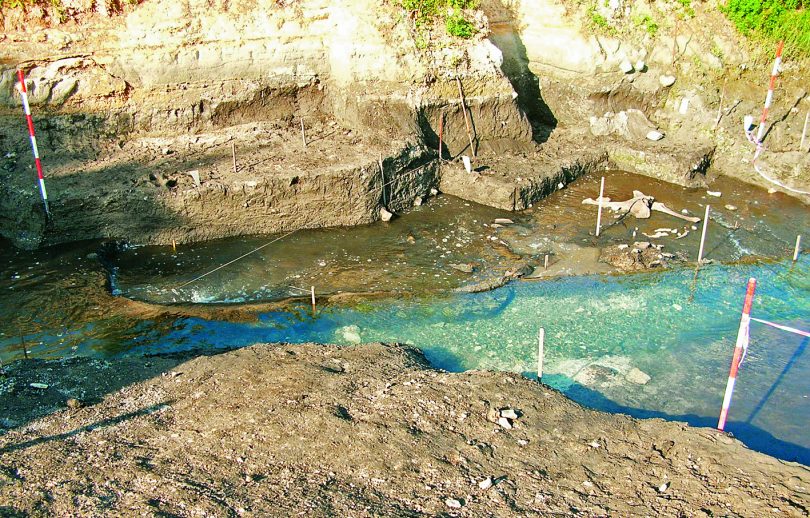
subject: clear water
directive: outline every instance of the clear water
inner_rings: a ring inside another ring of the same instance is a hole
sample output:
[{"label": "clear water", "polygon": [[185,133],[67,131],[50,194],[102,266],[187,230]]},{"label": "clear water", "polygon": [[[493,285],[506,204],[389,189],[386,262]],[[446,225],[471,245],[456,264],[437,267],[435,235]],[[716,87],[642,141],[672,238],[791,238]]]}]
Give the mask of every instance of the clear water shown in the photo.
[{"label": "clear water", "polygon": [[[537,328],[546,328],[545,382],[585,405],[609,411],[682,420],[698,426],[714,426],[722,399],[748,276],[759,280],[753,316],[810,330],[810,258],[805,254],[797,264],[784,260],[797,233],[808,233],[807,207],[779,195],[771,196],[731,181],[721,181],[722,203],[697,190],[683,189],[622,173],[608,175],[608,196],[624,200],[634,187],[656,196],[674,209],[700,214],[705,203],[719,204],[710,232],[709,257],[722,261],[749,261],[703,267],[696,282],[691,268],[630,275],[584,275],[518,282],[485,294],[452,294],[452,288],[506,268],[517,257],[539,259],[548,252],[555,261],[612,243],[632,242],[631,231],[646,232],[676,225],[662,216],[610,226],[598,240],[592,234],[594,208],[580,205],[582,197],[595,196],[599,177],[585,177],[524,214],[515,215],[442,197],[386,225],[303,232],[195,285],[177,289],[187,280],[268,241],[269,237],[243,238],[183,247],[136,247],[125,251],[118,260],[119,287],[136,302],[106,294],[98,263],[86,257],[97,244],[78,244],[40,252],[0,251],[0,358],[4,361],[23,357],[22,344],[31,356],[52,357],[75,355],[111,356],[244,346],[259,342],[406,342],[420,347],[435,366],[446,370],[493,369],[536,375]],[[810,465],[810,363],[806,339],[754,323],[750,351],[741,370],[727,428],[755,449]],[[385,297],[322,305],[314,317],[306,304],[273,311],[242,304],[289,297],[314,284],[320,293],[385,292]],[[667,250],[694,253],[699,231],[684,239],[662,238]],[[455,263],[475,263],[475,274],[463,274],[448,266]],[[495,217],[511,217],[516,223],[496,230],[490,226]],[[650,377],[645,385],[631,381],[638,370]],[[592,272],[590,263],[565,270],[570,273]]]}]

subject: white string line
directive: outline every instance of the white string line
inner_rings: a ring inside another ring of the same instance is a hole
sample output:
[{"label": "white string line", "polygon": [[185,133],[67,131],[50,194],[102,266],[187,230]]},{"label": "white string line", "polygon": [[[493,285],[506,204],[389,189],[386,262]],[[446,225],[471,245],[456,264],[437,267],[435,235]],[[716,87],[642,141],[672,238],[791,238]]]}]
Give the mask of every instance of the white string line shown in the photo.
[{"label": "white string line", "polygon": [[779,329],[785,331],[797,334],[806,337],[810,337],[810,332],[804,331],[794,328],[755,318],[752,317],[751,320]]},{"label": "white string line", "polygon": [[258,247],[253,250],[238,257],[216,268],[189,281],[178,286],[174,289],[180,289],[201,279],[236,262],[276,242],[289,236],[298,231],[298,229],[292,231]]}]

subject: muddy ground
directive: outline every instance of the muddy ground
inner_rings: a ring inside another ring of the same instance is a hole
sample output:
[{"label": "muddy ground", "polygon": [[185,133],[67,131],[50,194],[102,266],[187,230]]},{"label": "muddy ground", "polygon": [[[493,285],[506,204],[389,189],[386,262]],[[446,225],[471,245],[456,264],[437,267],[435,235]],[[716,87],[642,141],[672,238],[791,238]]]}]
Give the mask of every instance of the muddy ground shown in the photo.
[{"label": "muddy ground", "polygon": [[[11,516],[252,516],[305,514],[319,516],[458,516],[571,515],[806,516],[810,507],[810,470],[748,450],[726,434],[659,420],[639,420],[587,410],[545,386],[513,374],[473,371],[456,375],[432,369],[419,351],[404,346],[375,344],[344,347],[312,345],[259,345],[218,355],[188,358],[161,357],[104,362],[82,359],[61,362],[21,361],[6,368],[0,401],[24,422],[0,436],[0,514]],[[85,403],[80,408],[66,408],[68,397]],[[512,409],[517,417],[496,421]],[[47,384],[47,389],[30,387],[33,382]]]}]

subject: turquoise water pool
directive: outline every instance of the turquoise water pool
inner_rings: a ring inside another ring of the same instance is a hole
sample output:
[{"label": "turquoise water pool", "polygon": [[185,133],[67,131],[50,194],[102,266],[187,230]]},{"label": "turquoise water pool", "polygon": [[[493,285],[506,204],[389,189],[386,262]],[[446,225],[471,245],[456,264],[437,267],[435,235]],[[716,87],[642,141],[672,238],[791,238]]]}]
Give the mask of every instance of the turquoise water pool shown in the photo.
[{"label": "turquoise water pool", "polygon": [[[714,426],[722,399],[748,277],[759,279],[752,316],[810,330],[810,260],[805,256],[799,263],[781,262],[754,265],[710,266],[702,269],[696,281],[692,269],[621,276],[584,276],[537,282],[521,282],[487,293],[404,300],[379,300],[353,307],[326,307],[313,316],[305,305],[295,311],[263,313],[257,322],[239,323],[188,318],[175,321],[168,328],[142,329],[125,354],[139,354],[155,351],[249,345],[258,342],[322,342],[346,344],[361,342],[405,342],[420,347],[434,366],[451,371],[490,369],[517,372],[535,378],[538,328],[545,328],[545,382],[586,406],[638,416],[682,420],[698,426]],[[810,436],[805,432],[810,419],[810,356],[805,352],[809,340],[753,322],[750,349],[740,373],[727,428],[752,447],[785,458],[810,464]]]}]

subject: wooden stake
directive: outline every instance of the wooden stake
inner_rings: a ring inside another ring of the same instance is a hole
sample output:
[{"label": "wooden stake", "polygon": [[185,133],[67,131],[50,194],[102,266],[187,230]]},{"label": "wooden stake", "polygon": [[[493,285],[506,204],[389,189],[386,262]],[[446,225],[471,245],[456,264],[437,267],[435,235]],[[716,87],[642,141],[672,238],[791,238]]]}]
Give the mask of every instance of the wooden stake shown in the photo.
[{"label": "wooden stake", "polygon": [[801,247],[801,235],[797,235],[796,243],[793,258],[793,262],[797,262]]},{"label": "wooden stake", "polygon": [[311,299],[313,316],[315,315],[316,311],[316,306],[315,291],[314,286],[311,286]]},{"label": "wooden stake", "polygon": [[24,340],[22,333],[20,331],[20,342],[24,353],[24,357],[27,361],[28,357],[28,354],[27,347]]},{"label": "wooden stake", "polygon": [[386,183],[384,170],[382,154],[380,154],[379,158],[379,162],[378,162],[381,174],[382,182],[382,190],[383,206],[387,208],[386,189]]},{"label": "wooden stake", "polygon": [[807,132],[808,124],[810,121],[810,111],[806,114],[800,145],[800,151],[804,152],[805,148],[805,145]]},{"label": "wooden stake", "polygon": [[442,154],[443,140],[443,129],[444,115],[443,110],[440,111],[439,130],[439,160],[441,161],[443,158]]},{"label": "wooden stake", "polygon": [[467,115],[465,99],[460,78],[457,75],[457,83],[460,96],[461,104],[462,109],[467,133],[473,158],[477,157],[476,151],[474,146],[472,134],[469,121]]},{"label": "wooden stake", "polygon": [[718,108],[718,112],[717,117],[715,123],[715,129],[718,126],[722,117],[722,108],[724,100],[725,93],[726,87],[726,80],[724,80],[724,82],[721,94],[720,101]]},{"label": "wooden stake", "polygon": [[601,228],[602,203],[602,200],[604,193],[605,178],[603,176],[601,179],[599,199],[598,200],[598,212],[596,228],[596,237],[599,237]]},{"label": "wooden stake", "polygon": [[235,144],[233,141],[231,145],[232,149],[233,171],[235,175],[237,172],[237,165],[235,148]]},{"label": "wooden stake", "polygon": [[699,267],[702,261],[704,248],[707,229],[709,219],[710,207],[708,204],[706,207],[705,213],[699,250],[697,261]]},{"label": "wooden stake", "polygon": [[546,269],[547,271],[548,265],[548,261],[549,257],[548,254],[546,254],[544,260],[544,269]]},{"label": "wooden stake", "polygon": [[301,117],[300,121],[301,131],[303,146],[305,148],[307,148],[307,142],[305,134],[305,130],[303,117]]},{"label": "wooden stake", "polygon": [[173,252],[176,252],[176,240],[174,239],[173,238],[172,243]]},{"label": "wooden stake", "polygon": [[538,382],[542,381],[543,372],[544,356],[544,334],[545,336],[544,328],[540,327],[538,334],[538,347],[537,370],[538,374],[537,375]]}]

